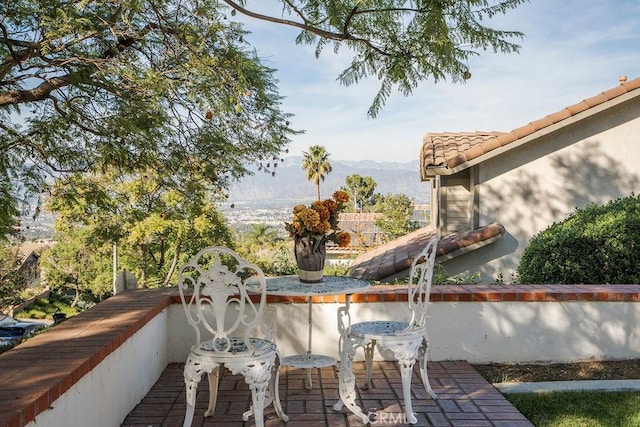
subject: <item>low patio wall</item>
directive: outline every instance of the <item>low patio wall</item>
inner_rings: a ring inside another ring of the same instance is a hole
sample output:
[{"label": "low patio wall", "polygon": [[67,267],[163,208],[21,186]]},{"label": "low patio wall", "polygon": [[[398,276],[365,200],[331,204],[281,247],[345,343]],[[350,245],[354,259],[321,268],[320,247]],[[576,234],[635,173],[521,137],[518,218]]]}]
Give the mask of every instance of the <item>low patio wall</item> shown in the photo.
[{"label": "low patio wall", "polygon": [[14,316],[14,314],[35,303],[38,299],[47,298],[50,294],[51,291],[47,289],[42,292],[38,295],[34,296],[23,302],[12,307],[7,314],[10,316]]},{"label": "low patio wall", "polygon": [[115,351],[108,355],[86,375],[73,385],[33,421],[27,425],[32,427],[49,426],[83,427],[94,426],[119,426],[128,413],[141,401],[158,379],[168,364],[167,357],[166,339],[157,339],[167,335],[167,318],[165,309],[152,319]]},{"label": "low patio wall", "polygon": [[119,426],[126,416],[147,393],[167,366],[167,310],[175,290],[157,289],[126,292],[115,296],[35,337],[0,355],[0,427],[45,426]]},{"label": "low patio wall", "polygon": [[[185,361],[194,333],[187,324],[176,289],[141,289],[125,291],[0,355],[0,427],[92,425],[92,420],[100,419],[102,425],[117,426],[148,391],[170,361]],[[495,361],[523,362],[534,361],[570,361],[590,359],[639,359],[640,352],[640,285],[582,286],[540,286],[524,285],[508,286],[471,285],[434,287],[431,297],[429,330],[432,360],[466,359],[473,363]],[[304,297],[271,297],[267,300],[277,307],[279,321],[278,344],[283,355],[305,351],[307,343],[307,304]],[[351,316],[354,321],[385,317],[401,319],[406,315],[407,290],[397,286],[374,286],[367,293],[353,295]],[[313,297],[314,352],[337,356],[336,309],[345,302],[343,297]]]},{"label": "low patio wall", "polygon": [[[640,304],[623,304],[615,302],[572,302],[540,303],[505,301],[500,303],[479,301],[466,303],[445,302],[433,304],[430,310],[431,319],[428,328],[430,343],[430,360],[466,360],[472,363],[505,362],[513,363],[577,361],[599,359],[631,359],[640,358]],[[404,304],[399,303],[363,305],[354,317],[365,319],[376,319],[380,312],[387,311],[390,317],[401,312]],[[383,354],[384,359],[393,359],[393,355]]]},{"label": "low patio wall", "polygon": [[[517,363],[577,361],[599,359],[640,359],[640,285],[570,286],[469,285],[465,286],[435,286],[432,291],[428,329],[430,341],[430,360],[466,360],[472,363],[505,362]],[[277,341],[282,356],[306,352],[308,343],[308,306],[303,297],[269,297],[268,301],[277,307],[278,324]],[[352,322],[379,319],[408,320],[407,289],[396,286],[374,286],[369,292],[352,296],[351,313]],[[312,308],[313,332],[313,352],[337,357],[337,309],[344,304],[344,297],[315,297]],[[169,317],[175,320],[169,335],[169,360],[174,361],[185,361],[195,333],[186,322],[181,305],[171,305]],[[375,353],[377,359],[393,360],[393,355],[386,353]],[[356,360],[363,360],[363,354],[360,350],[356,355]]]}]

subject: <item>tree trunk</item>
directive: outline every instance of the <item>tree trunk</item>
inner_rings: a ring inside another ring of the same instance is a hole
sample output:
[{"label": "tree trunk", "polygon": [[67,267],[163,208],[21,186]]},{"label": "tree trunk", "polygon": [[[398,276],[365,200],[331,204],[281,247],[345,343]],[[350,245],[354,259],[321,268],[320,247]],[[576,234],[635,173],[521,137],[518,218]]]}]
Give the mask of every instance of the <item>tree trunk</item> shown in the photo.
[{"label": "tree trunk", "polygon": [[179,256],[181,252],[181,241],[178,241],[176,245],[176,250],[175,248],[174,254],[171,265],[164,280],[162,285],[163,287],[167,287],[172,276],[176,268]]},{"label": "tree trunk", "polygon": [[79,287],[78,280],[79,279],[75,278],[74,285],[75,294],[74,299],[71,304],[72,309],[74,307],[78,304],[78,303],[80,299],[80,291]]}]

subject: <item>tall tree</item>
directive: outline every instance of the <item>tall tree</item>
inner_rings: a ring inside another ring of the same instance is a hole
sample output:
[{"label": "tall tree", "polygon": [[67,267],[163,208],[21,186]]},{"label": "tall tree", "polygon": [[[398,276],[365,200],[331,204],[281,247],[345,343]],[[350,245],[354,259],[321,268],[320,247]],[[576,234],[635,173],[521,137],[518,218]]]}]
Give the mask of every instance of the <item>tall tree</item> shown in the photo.
[{"label": "tall tree", "polygon": [[7,216],[20,207],[19,203],[41,192],[47,178],[78,172],[101,172],[111,166],[130,174],[151,169],[163,171],[168,182],[189,179],[205,180],[214,191],[224,192],[231,181],[246,174],[249,163],[271,162],[287,146],[291,133],[287,114],[281,112],[273,71],[261,65],[255,53],[243,40],[245,33],[237,23],[224,18],[228,8],[212,0],[79,1],[75,0],[20,0],[0,3],[0,178],[1,233],[10,225]]},{"label": "tall tree", "polygon": [[345,186],[341,188],[349,195],[351,201],[352,199],[354,212],[363,212],[365,206],[374,204],[373,197],[375,189],[377,185],[374,179],[369,176],[364,177],[357,174],[346,176],[345,181]]},{"label": "tall tree", "polygon": [[389,194],[381,196],[375,207],[375,211],[384,214],[374,222],[383,231],[386,242],[395,239],[417,229],[418,225],[412,218],[414,206],[414,202],[406,194]]},{"label": "tall tree", "polygon": [[61,234],[59,246],[72,239],[74,234],[81,232],[97,247],[118,245],[120,267],[134,273],[139,283],[144,286],[166,286],[170,283],[178,266],[205,246],[218,244],[233,247],[235,242],[223,216],[217,209],[208,188],[197,181],[183,181],[184,187],[179,187],[161,171],[149,170],[139,175],[122,175],[113,167],[102,174],[78,174],[58,179],[47,202],[47,208],[57,214],[56,231]]},{"label": "tall tree", "polygon": [[393,89],[407,95],[425,79],[463,81],[468,74],[467,59],[480,51],[517,52],[520,47],[509,40],[523,36],[520,32],[496,30],[482,25],[495,15],[504,14],[527,0],[460,0],[442,1],[420,0],[352,0],[339,2],[320,0],[277,0],[273,2],[280,15],[263,14],[263,1],[250,8],[247,0],[142,0],[136,1],[23,0],[0,2],[0,227],[0,237],[13,230],[17,214],[32,195],[39,195],[48,177],[76,172],[99,171],[110,165],[128,172],[150,168],[164,171],[168,175],[199,175],[223,192],[229,181],[247,174],[246,163],[262,163],[278,156],[294,132],[281,108],[272,70],[263,66],[245,41],[239,14],[301,29],[295,42],[315,44],[318,56],[328,44],[336,51],[345,47],[353,53],[351,64],[338,77],[347,86],[374,75],[382,84],[368,112],[372,117],[378,113]]},{"label": "tall tree", "polygon": [[332,171],[332,167],[328,159],[330,155],[323,146],[315,145],[309,148],[309,150],[303,153],[302,167],[305,171],[307,180],[313,181],[316,186],[317,196],[318,202],[321,198],[320,193],[320,182],[325,180],[327,174]]}]

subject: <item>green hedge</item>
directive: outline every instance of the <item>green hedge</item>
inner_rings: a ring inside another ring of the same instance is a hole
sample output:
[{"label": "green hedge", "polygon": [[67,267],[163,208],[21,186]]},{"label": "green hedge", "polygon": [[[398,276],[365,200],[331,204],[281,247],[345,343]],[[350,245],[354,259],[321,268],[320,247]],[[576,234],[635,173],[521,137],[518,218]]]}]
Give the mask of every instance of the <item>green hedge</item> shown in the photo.
[{"label": "green hedge", "polygon": [[554,224],[534,237],[523,253],[518,270],[518,282],[523,283],[558,284],[597,284],[612,283],[635,284],[640,283],[640,196],[631,196],[613,201],[605,205],[590,205],[582,209],[578,209],[564,221]]}]

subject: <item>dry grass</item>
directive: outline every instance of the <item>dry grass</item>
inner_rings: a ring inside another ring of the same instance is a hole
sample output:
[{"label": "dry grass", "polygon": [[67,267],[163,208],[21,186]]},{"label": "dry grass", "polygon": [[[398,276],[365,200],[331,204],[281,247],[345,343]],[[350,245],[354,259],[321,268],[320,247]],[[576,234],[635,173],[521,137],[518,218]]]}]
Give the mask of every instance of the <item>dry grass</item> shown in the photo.
[{"label": "dry grass", "polygon": [[495,383],[508,381],[515,382],[554,381],[573,380],[603,380],[626,379],[640,379],[640,359],[618,361],[595,361],[572,363],[534,364],[485,364],[473,365],[476,370],[491,383]]}]

